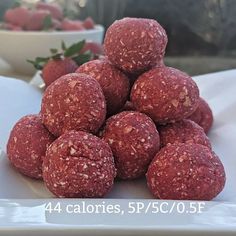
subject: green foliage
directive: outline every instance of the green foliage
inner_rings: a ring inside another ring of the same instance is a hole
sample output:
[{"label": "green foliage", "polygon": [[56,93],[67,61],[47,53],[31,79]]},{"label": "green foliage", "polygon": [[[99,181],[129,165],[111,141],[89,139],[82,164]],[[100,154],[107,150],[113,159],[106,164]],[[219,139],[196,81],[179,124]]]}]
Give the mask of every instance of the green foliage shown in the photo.
[{"label": "green foliage", "polygon": [[27,62],[31,63],[37,70],[41,70],[45,64],[49,61],[50,57],[42,58],[44,57],[35,57],[37,58],[33,61],[34,60],[27,60]]},{"label": "green foliage", "polygon": [[11,8],[16,8],[21,6],[21,4],[20,0],[15,0]]},{"label": "green foliage", "polygon": [[47,30],[46,31],[48,30],[53,26],[52,19],[51,15],[48,15],[44,18],[43,23],[43,30]]},{"label": "green foliage", "polygon": [[90,52],[86,52],[88,53],[80,54],[72,58],[77,64],[77,65],[81,65],[91,60],[92,58],[92,53]]},{"label": "green foliage", "polygon": [[85,45],[85,40],[83,40],[79,42],[71,45],[70,47],[65,50],[64,55],[66,57],[70,57],[74,55],[79,53]]}]

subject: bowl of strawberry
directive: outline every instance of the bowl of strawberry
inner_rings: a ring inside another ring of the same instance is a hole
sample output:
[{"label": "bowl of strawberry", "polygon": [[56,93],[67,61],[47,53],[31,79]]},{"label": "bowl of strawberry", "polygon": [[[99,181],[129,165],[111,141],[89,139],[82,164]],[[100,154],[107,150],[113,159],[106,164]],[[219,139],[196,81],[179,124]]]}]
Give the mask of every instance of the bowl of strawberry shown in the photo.
[{"label": "bowl of strawberry", "polygon": [[0,25],[0,57],[9,64],[10,64],[13,69],[18,72],[24,74],[32,75],[35,71],[27,62],[28,59],[38,57],[44,57],[47,55],[50,48],[56,48],[60,47],[62,41],[69,45],[77,42],[83,40],[89,41],[102,44],[104,32],[104,26],[95,23],[91,17],[88,17],[82,21],[77,19],[73,20],[66,17],[61,6],[55,3],[38,2],[36,5],[30,8],[24,5],[16,4],[5,12],[3,21]]}]

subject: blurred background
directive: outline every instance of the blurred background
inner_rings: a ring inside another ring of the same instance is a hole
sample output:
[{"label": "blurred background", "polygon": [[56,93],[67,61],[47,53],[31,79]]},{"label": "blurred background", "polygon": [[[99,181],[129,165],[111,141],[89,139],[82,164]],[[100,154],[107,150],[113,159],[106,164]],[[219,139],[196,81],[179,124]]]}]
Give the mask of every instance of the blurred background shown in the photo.
[{"label": "blurred background", "polygon": [[[127,16],[134,17],[152,18],[157,20],[164,27],[167,32],[169,40],[165,60],[166,64],[183,70],[192,75],[202,74],[217,71],[236,68],[236,62],[235,58],[236,54],[236,0],[141,0],[59,0],[53,2],[58,2],[64,7],[66,12],[74,18],[83,19],[90,15],[95,22],[103,25],[107,28],[114,20]],[[13,0],[0,0],[0,18],[2,17],[5,10],[12,4]],[[38,1],[32,0],[24,0],[23,2],[33,3]]]}]

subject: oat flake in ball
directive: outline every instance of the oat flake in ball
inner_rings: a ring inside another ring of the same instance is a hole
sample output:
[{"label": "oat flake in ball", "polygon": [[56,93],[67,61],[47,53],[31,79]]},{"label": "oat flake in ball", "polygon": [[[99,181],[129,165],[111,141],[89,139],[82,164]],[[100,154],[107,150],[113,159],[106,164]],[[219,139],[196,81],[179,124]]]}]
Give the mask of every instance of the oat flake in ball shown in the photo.
[{"label": "oat flake in ball", "polygon": [[198,107],[192,115],[187,118],[191,120],[192,120],[202,127],[204,129],[205,133],[208,133],[211,127],[212,127],[213,121],[214,120],[212,111],[210,107],[206,101],[202,98],[200,98]]},{"label": "oat flake in ball", "polygon": [[157,123],[165,124],[166,123],[178,121],[188,117],[195,111],[198,105],[199,97],[199,91],[197,86],[195,82],[185,73],[173,68],[169,67],[158,67],[160,68],[155,68],[141,75],[138,79],[134,84],[131,91],[131,101],[134,105],[135,109],[148,115]]},{"label": "oat flake in ball", "polygon": [[79,130],[96,133],[103,123],[106,116],[106,108],[105,99],[101,88],[98,82],[90,76],[84,74],[72,73],[61,77],[49,86],[44,93],[42,101],[41,110],[42,119],[44,124],[55,136],[59,136],[67,131],[74,130]]},{"label": "oat flake in ball", "polygon": [[211,149],[211,144],[209,139],[206,135],[202,127],[201,127],[193,121],[186,119],[183,120],[178,122],[168,124],[164,126],[159,126],[158,129],[160,135],[161,145],[162,147],[167,145],[168,144],[179,143],[200,144],[205,146]]},{"label": "oat flake in ball", "polygon": [[115,21],[108,29],[105,36],[104,43],[105,53],[110,61],[116,66],[122,70],[127,73],[137,74],[145,71],[151,68],[161,62],[164,55],[167,42],[167,36],[165,31],[160,24],[156,21],[151,19],[133,18],[124,18],[124,19]]},{"label": "oat flake in ball", "polygon": [[87,74],[89,75],[98,81],[103,91],[104,95],[106,99],[107,107],[107,111],[108,115],[111,115],[117,113],[124,105],[127,100],[129,93],[129,80],[125,74],[124,74],[119,70],[113,66],[106,60],[93,60],[82,65],[78,68],[76,72],[81,73]]},{"label": "oat flake in ball", "polygon": [[196,144],[169,144],[160,150],[154,158],[149,167],[146,176],[149,189],[155,197],[161,199],[184,200],[210,200],[217,196],[221,192],[224,187],[226,178],[224,168],[219,158],[208,148],[202,145]]},{"label": "oat flake in ball", "polygon": [[69,131],[61,136],[55,141],[52,144],[47,151],[43,163],[43,178],[49,190],[58,197],[76,197],[83,198],[102,197],[109,192],[112,187],[116,173],[113,156],[110,148],[108,144],[94,135],[80,131]]},{"label": "oat flake in ball", "polygon": [[114,116],[110,117],[107,121],[104,129],[101,136],[110,146],[114,156],[117,170],[117,176],[122,179],[132,179],[140,177],[146,173],[149,164],[153,158],[160,148],[160,144],[159,135],[154,123],[149,117],[144,114],[137,112],[124,111]]},{"label": "oat flake in ball", "polygon": [[44,126],[39,115],[27,115],[22,118],[16,123],[11,132],[7,145],[7,155],[10,161],[15,168],[22,173],[30,177],[39,179],[42,178],[42,160],[45,154],[47,148],[55,139]]}]

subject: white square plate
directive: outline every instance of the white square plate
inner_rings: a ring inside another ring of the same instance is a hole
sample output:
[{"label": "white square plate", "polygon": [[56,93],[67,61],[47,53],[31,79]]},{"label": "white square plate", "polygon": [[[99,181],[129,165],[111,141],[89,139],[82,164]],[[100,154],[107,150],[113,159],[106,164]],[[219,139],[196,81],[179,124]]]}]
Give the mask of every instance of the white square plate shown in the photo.
[{"label": "white square plate", "polygon": [[[168,214],[156,214],[150,213],[130,214],[126,211],[129,203],[133,199],[140,200],[147,206],[152,198],[145,184],[145,180],[123,181],[116,183],[111,193],[104,199],[56,199],[47,190],[41,181],[32,180],[16,172],[10,165],[4,153],[10,130],[18,119],[24,115],[38,113],[40,109],[41,93],[38,89],[24,82],[10,78],[0,77],[0,146],[2,150],[0,158],[0,199],[0,235],[25,235],[40,235],[44,234],[51,235],[96,235],[121,235],[200,235],[207,231],[207,235],[236,235],[236,187],[235,183],[236,177],[236,97],[236,69],[222,72],[198,76],[194,78],[200,88],[201,94],[209,103],[214,113],[215,121],[212,129],[209,134],[213,148],[220,157],[225,167],[227,178],[226,186],[221,194],[211,202],[206,202],[204,210],[201,214],[190,214],[186,212],[181,214],[176,211]],[[55,212],[51,213],[45,211],[45,204],[51,202],[54,206],[59,201],[63,210],[69,204],[90,204],[119,204],[125,210],[123,215],[115,214],[69,214],[65,212],[59,213]],[[174,201],[166,201],[171,205]]]}]

